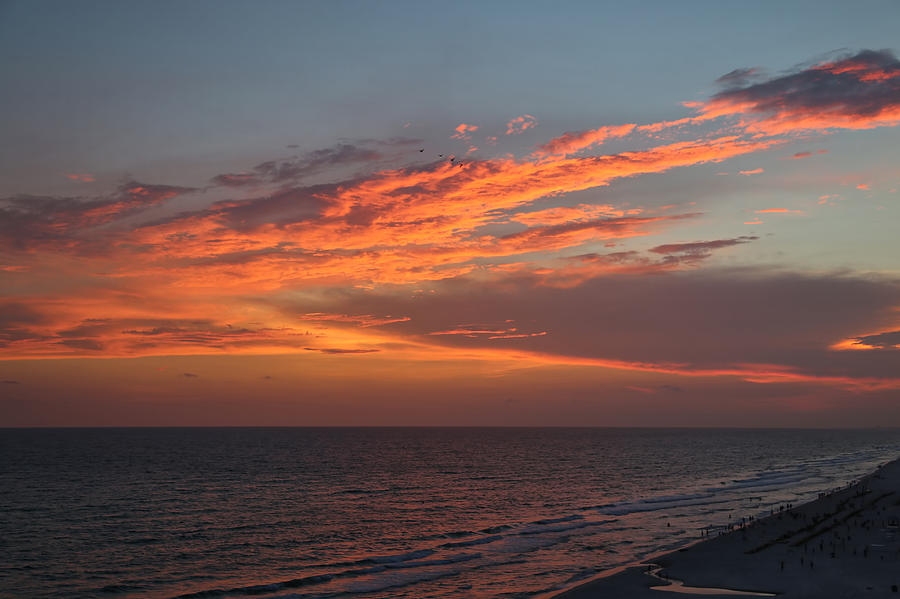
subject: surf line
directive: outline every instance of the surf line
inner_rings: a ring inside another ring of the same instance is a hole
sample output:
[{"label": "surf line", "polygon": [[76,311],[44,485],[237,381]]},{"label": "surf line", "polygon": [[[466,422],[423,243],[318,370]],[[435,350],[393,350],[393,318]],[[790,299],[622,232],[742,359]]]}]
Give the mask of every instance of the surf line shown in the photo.
[{"label": "surf line", "polygon": [[706,587],[695,587],[685,586],[683,581],[662,576],[658,573],[664,568],[658,566],[656,569],[650,570],[646,573],[651,576],[659,580],[669,583],[665,585],[649,587],[653,590],[694,595],[728,595],[743,596],[774,597],[778,595],[764,592],[744,591],[724,588]]}]

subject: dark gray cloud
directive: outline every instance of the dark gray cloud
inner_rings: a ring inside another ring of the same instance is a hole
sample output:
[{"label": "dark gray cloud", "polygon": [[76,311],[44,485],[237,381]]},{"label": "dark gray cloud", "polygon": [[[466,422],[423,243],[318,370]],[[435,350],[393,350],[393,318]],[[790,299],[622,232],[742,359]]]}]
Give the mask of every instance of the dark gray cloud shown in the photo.
[{"label": "dark gray cloud", "polygon": [[422,144],[423,140],[419,138],[414,138],[403,136],[394,136],[386,139],[378,139],[368,138],[356,140],[356,143],[374,145],[387,148],[402,148],[408,146],[418,146]]},{"label": "dark gray cloud", "polygon": [[752,81],[758,79],[761,75],[758,68],[739,68],[719,77],[715,82],[719,84],[728,87],[740,87],[745,86]]},{"label": "dark gray cloud", "polygon": [[218,175],[211,180],[212,184],[228,187],[239,187],[269,183],[279,183],[294,182],[332,168],[378,161],[385,158],[384,153],[370,146],[383,147],[391,147],[400,143],[414,143],[420,141],[397,138],[397,144],[390,141],[366,140],[357,143],[343,142],[331,147],[310,151],[300,156],[263,162],[244,173],[230,173]]},{"label": "dark gray cloud", "polygon": [[13,342],[32,339],[43,339],[44,337],[33,328],[47,322],[47,316],[22,302],[5,302],[0,305],[0,348],[9,346]]},{"label": "dark gray cloud", "polygon": [[58,344],[75,349],[79,349],[93,351],[101,351],[105,348],[104,344],[94,339],[85,339],[64,339],[57,342]]},{"label": "dark gray cloud", "polygon": [[889,332],[881,333],[878,334],[856,337],[855,340],[866,345],[886,349],[893,349],[900,345],[900,331],[893,331]]},{"label": "dark gray cloud", "polygon": [[713,107],[734,106],[744,113],[762,113],[781,119],[796,119],[804,127],[803,119],[810,117],[822,122],[833,117],[839,117],[834,126],[852,126],[853,120],[858,119],[861,125],[883,114],[896,111],[900,106],[900,63],[890,50],[863,50],[828,63],[809,67],[799,71],[758,82],[741,81],[739,71],[723,76],[726,81],[737,84],[715,95],[709,105]]},{"label": "dark gray cloud", "polygon": [[581,222],[569,222],[561,224],[533,227],[514,233],[506,235],[501,238],[505,242],[532,242],[539,239],[548,239],[579,231],[594,230],[612,235],[623,233],[639,226],[661,221],[674,221],[695,218],[701,214],[698,213],[690,213],[663,217],[625,217],[607,218]]},{"label": "dark gray cloud", "polygon": [[[778,364],[817,373],[863,376],[896,376],[897,366],[893,352],[832,351],[829,346],[877,326],[900,302],[900,283],[893,280],[839,274],[802,274],[755,268],[673,272],[660,271],[658,275],[606,275],[566,288],[549,287],[543,277],[522,272],[492,281],[464,277],[434,284],[434,293],[415,295],[338,290],[323,297],[320,304],[282,304],[284,311],[296,314],[321,311],[398,314],[411,318],[404,324],[403,335],[418,334],[429,343],[456,346],[508,347],[566,356],[636,361],[682,363],[711,368],[747,363]],[[546,335],[494,340],[463,335],[428,335],[434,332],[453,330],[472,321],[505,329],[513,327],[524,333],[546,331]]]},{"label": "dark gray cloud", "polygon": [[257,185],[262,184],[263,180],[258,173],[229,173],[215,176],[211,180],[212,184],[227,187],[239,187],[251,185]]},{"label": "dark gray cloud", "polygon": [[126,352],[151,350],[160,347],[197,347],[218,349],[248,347],[270,343],[273,336],[278,337],[292,331],[286,328],[277,329],[238,327],[209,320],[163,319],[86,319],[73,326],[47,331],[49,316],[16,304],[3,304],[0,308],[9,307],[4,320],[0,319],[0,349],[21,341],[32,343],[43,342],[50,347],[97,351],[112,349]]},{"label": "dark gray cloud", "polygon": [[312,174],[326,168],[364,162],[370,162],[380,160],[383,156],[379,151],[346,143],[342,143],[332,147],[311,151],[296,159],[264,162],[256,166],[253,170],[273,182],[278,182],[295,179]]},{"label": "dark gray cloud", "polygon": [[[666,244],[649,249],[648,253],[661,255],[661,258],[649,257],[641,252],[633,251],[614,252],[605,254],[593,253],[574,256],[567,259],[570,263],[610,267],[613,271],[650,274],[664,272],[687,266],[696,267],[702,262],[710,258],[716,250],[722,249],[757,240],[757,236],[742,236],[736,238],[708,241]],[[567,274],[564,269],[561,274]]]},{"label": "dark gray cloud", "polygon": [[48,243],[63,243],[78,238],[80,234],[99,226],[109,224],[163,203],[179,195],[191,192],[192,188],[165,185],[152,185],[131,181],[120,186],[110,195],[99,197],[34,196],[22,195],[0,199],[0,248],[23,250],[33,246]]},{"label": "dark gray cloud", "polygon": [[64,338],[92,338],[101,337],[110,330],[109,319],[87,319],[77,326],[61,330],[56,332],[57,336]]},{"label": "dark gray cloud", "polygon": [[754,241],[760,239],[755,236],[741,236],[736,238],[684,243],[677,243],[660,245],[650,249],[649,251],[658,254],[683,254],[707,256],[714,250],[729,247]]},{"label": "dark gray cloud", "polygon": [[[307,152],[301,155],[267,161],[259,164],[245,172],[220,174],[211,179],[211,183],[217,186],[238,188],[266,184],[287,184],[296,183],[307,177],[321,173],[331,169],[380,161],[397,156],[399,151],[406,146],[422,144],[422,139],[402,137],[393,137],[386,139],[368,139],[344,140],[333,146]],[[298,148],[298,144],[289,144],[288,148],[293,149]]]},{"label": "dark gray cloud", "polygon": [[0,330],[6,327],[25,325],[32,325],[44,323],[48,320],[45,315],[39,311],[25,303],[21,302],[4,302],[0,304]]},{"label": "dark gray cloud", "polygon": [[317,218],[327,203],[323,198],[332,194],[337,189],[335,184],[324,184],[311,186],[286,188],[265,196],[239,201],[220,202],[212,206],[207,212],[216,214],[238,229],[250,228],[266,223],[281,224],[306,221]]}]

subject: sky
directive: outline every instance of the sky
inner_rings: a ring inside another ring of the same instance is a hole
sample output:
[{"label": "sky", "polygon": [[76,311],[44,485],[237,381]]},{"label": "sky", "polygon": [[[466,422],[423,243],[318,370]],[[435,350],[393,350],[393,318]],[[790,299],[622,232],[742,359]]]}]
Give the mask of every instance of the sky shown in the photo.
[{"label": "sky", "polygon": [[900,4],[886,2],[571,2],[556,6],[527,2],[51,2],[0,1],[0,417],[0,426],[380,425],[857,427],[900,426],[900,59],[896,33]]}]

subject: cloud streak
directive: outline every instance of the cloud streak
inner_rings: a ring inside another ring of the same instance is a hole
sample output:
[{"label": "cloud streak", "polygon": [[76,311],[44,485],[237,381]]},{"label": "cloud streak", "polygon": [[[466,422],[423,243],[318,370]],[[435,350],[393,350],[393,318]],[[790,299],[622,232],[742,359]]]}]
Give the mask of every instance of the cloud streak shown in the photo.
[{"label": "cloud streak", "polygon": [[811,130],[824,131],[836,129],[868,129],[881,126],[893,126],[900,123],[900,61],[888,50],[864,50],[835,61],[824,62],[792,73],[762,80],[733,79],[735,84],[718,93],[710,101],[693,104],[705,119],[734,115],[745,118],[747,131],[772,135]]},{"label": "cloud streak", "polygon": [[0,249],[21,250],[47,243],[59,248],[70,247],[85,229],[91,229],[116,222],[167,202],[178,196],[191,192],[191,188],[166,185],[153,185],[130,182],[120,186],[115,192],[107,196],[93,198],[34,196],[24,195],[0,199]]},{"label": "cloud streak", "polygon": [[609,140],[627,136],[635,130],[636,125],[631,124],[612,126],[606,126],[591,130],[568,132],[541,145],[538,149],[541,155],[559,155],[564,156],[576,153]]},{"label": "cloud streak", "polygon": [[[700,378],[728,377],[755,384],[807,384],[859,391],[900,388],[892,352],[884,351],[873,357],[870,352],[834,352],[831,343],[890,315],[900,299],[900,287],[893,281],[827,274],[811,275],[755,269],[660,271],[653,277],[623,273],[585,279],[578,286],[560,287],[544,285],[542,277],[515,270],[492,280],[467,277],[439,283],[436,294],[411,297],[391,292],[347,294],[336,304],[349,311],[361,305],[410,316],[401,334],[405,340],[418,340],[420,351],[476,356],[483,359],[592,366]],[[703,252],[710,248],[725,249],[751,240],[738,238],[660,247],[659,252]],[[887,348],[898,339],[894,330],[857,339]]]}]

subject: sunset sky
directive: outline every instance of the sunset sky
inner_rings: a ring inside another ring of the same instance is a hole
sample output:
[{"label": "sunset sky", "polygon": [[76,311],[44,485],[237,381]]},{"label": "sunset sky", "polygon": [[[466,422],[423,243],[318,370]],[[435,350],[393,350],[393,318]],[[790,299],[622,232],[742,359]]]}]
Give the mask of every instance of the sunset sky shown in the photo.
[{"label": "sunset sky", "polygon": [[893,2],[689,3],[349,2],[38,2],[0,2],[0,426],[129,425],[385,425],[900,426],[900,4]]}]

